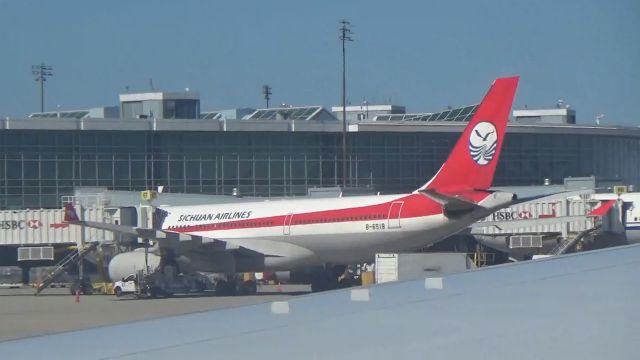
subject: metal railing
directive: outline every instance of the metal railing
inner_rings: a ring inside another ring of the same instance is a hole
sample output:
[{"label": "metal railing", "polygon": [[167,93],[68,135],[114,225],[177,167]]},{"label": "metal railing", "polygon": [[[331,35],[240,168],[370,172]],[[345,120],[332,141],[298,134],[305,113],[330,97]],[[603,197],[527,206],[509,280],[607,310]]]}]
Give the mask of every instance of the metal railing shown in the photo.
[{"label": "metal railing", "polygon": [[595,234],[601,229],[601,225],[596,225],[595,227],[585,230],[579,233],[574,237],[566,239],[562,241],[555,247],[549,252],[549,255],[559,255],[563,254],[572,246],[585,237],[589,235]]},{"label": "metal railing", "polygon": [[65,257],[57,264],[55,269],[45,277],[41,283],[37,287],[35,295],[39,294],[50,285],[63,273],[73,264],[77,263],[83,259],[88,254],[96,249],[99,243],[97,242],[92,242],[86,247],[72,252]]}]

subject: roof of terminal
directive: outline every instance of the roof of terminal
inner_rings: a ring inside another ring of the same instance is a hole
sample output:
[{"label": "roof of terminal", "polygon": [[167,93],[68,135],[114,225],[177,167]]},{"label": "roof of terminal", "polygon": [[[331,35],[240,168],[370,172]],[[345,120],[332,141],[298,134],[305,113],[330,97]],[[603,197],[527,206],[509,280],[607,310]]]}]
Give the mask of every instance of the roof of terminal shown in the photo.
[{"label": "roof of terminal", "polygon": [[[90,118],[87,110],[62,111],[35,113],[26,118],[0,118],[0,130],[117,131],[235,131],[250,132],[254,131],[299,132],[324,132],[333,133],[342,131],[342,121],[338,121],[334,115],[321,106],[309,106],[305,107],[289,107],[258,109],[239,120],[227,120],[221,111],[203,112],[200,119],[142,119]],[[349,121],[348,132],[460,132],[463,126],[475,114],[477,104],[435,113],[403,114],[378,114],[371,120]],[[540,123],[530,124],[511,122],[509,126],[510,132],[519,133],[605,135],[625,136],[636,138],[640,137],[640,127],[607,126],[580,124],[544,124]]]},{"label": "roof of terminal", "polygon": [[436,113],[397,114],[383,115],[378,115],[374,117],[374,121],[412,121],[435,122],[468,122],[475,113],[478,105],[472,105],[466,107],[454,109],[449,109],[445,111]]},{"label": "roof of terminal", "polygon": [[84,110],[79,110],[77,111],[63,111],[49,112],[33,113],[28,116],[30,118],[69,118],[82,119],[88,117],[90,111]]},{"label": "roof of terminal", "polygon": [[187,90],[183,92],[157,92],[135,93],[120,94],[119,96],[120,102],[142,101],[163,100],[199,100],[200,98],[199,93],[197,92]]},{"label": "roof of terminal", "polygon": [[[245,120],[161,119],[127,119],[73,118],[5,118],[0,120],[0,130],[19,130],[96,131],[183,131],[188,132],[195,131],[230,132],[234,131],[247,132],[269,131],[292,132],[319,132],[336,133],[342,131],[342,121],[314,121],[274,120],[267,121],[250,119]],[[586,125],[578,124],[527,124],[509,123],[509,132],[514,133],[565,134],[602,135],[610,135],[640,138],[640,128],[634,127]],[[349,123],[348,132],[396,132],[405,133],[428,132],[460,132],[465,122],[459,121],[455,122],[389,121],[361,121]]]},{"label": "roof of terminal", "polygon": [[313,120],[338,120],[321,106],[311,106],[309,107],[288,107],[264,109],[259,109],[244,118],[244,120],[306,120],[304,121]]},{"label": "roof of terminal", "polygon": [[209,120],[211,119],[218,120],[220,119],[222,114],[219,112],[213,111],[215,112],[204,112],[200,114],[200,119]]}]

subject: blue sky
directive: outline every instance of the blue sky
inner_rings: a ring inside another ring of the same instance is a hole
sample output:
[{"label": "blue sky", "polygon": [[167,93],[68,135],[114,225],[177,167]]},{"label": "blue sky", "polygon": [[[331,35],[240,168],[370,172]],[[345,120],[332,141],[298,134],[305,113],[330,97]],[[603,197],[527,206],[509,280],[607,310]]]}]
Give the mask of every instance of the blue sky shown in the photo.
[{"label": "blue sky", "polygon": [[187,87],[200,92],[202,111],[239,107],[264,107],[260,86],[269,83],[273,89],[272,104],[315,105],[338,105],[341,100],[341,47],[338,38],[339,19],[346,18],[353,24],[354,40],[347,48],[348,101],[405,105],[410,112],[438,111],[450,106],[461,106],[479,102],[494,77],[517,74],[522,76],[515,107],[551,108],[559,98],[576,109],[579,123],[593,123],[597,113],[606,114],[602,124],[640,125],[640,0],[552,0],[352,1],[252,0],[240,1],[149,1],[72,1],[0,0],[0,115],[19,116],[39,110],[39,92],[30,67],[41,62],[54,66],[54,75],[46,84],[46,110],[83,108],[118,104],[118,95],[128,86],[131,91],[148,91],[151,78],[157,90],[178,91]]}]

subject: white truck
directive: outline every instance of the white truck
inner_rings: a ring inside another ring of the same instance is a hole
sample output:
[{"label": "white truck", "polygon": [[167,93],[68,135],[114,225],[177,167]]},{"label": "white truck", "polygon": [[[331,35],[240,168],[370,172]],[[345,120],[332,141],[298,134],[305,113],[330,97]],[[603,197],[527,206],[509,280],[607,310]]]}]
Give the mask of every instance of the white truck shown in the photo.
[{"label": "white truck", "polygon": [[126,294],[135,294],[137,289],[136,274],[131,274],[119,281],[114,282],[113,286],[114,292],[117,297],[120,297]]}]

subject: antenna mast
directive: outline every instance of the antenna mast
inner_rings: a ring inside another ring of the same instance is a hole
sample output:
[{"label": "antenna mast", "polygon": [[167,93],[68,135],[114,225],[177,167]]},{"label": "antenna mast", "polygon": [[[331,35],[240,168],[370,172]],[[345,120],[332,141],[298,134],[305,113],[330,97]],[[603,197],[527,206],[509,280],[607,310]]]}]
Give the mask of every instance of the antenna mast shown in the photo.
[{"label": "antenna mast", "polygon": [[346,138],[347,134],[346,129],[346,52],[345,45],[346,41],[353,41],[351,35],[350,22],[343,18],[340,23],[341,25],[340,30],[340,39],[342,42],[342,105],[343,109],[342,116],[343,114],[342,144],[342,171],[343,173],[342,180],[343,190],[347,185],[347,165],[346,161],[347,157],[347,143]]},{"label": "antenna mast", "polygon": [[42,63],[38,65],[32,65],[32,73],[35,77],[35,81],[40,83],[40,112],[44,112],[44,83],[47,79],[47,77],[53,76],[52,70],[53,70],[52,66],[46,65]]},{"label": "antenna mast", "polygon": [[272,94],[272,88],[267,84],[265,85],[263,85],[263,92],[264,98],[266,101],[266,107],[268,110],[269,106],[269,103],[270,97]]}]

